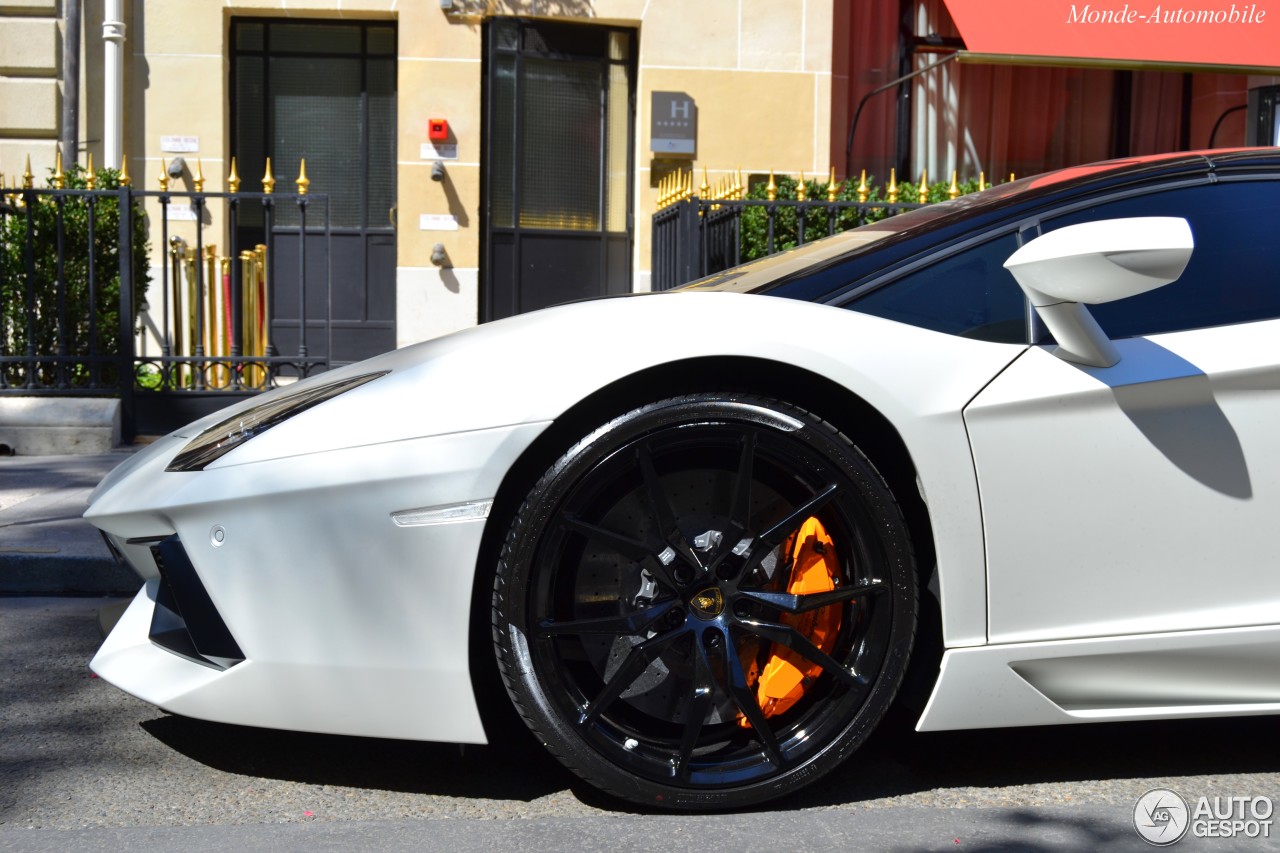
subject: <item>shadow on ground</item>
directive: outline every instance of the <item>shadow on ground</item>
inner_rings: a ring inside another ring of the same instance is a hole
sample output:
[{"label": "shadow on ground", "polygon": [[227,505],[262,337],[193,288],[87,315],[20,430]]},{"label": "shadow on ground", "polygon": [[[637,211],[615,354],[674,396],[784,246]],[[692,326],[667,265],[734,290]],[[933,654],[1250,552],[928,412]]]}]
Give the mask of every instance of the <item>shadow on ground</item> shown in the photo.
[{"label": "shadow on ground", "polygon": [[[846,805],[944,788],[993,788],[1072,781],[1280,772],[1280,728],[1275,717],[1166,721],[932,733],[914,732],[914,715],[896,708],[862,749],[824,780],[790,797],[763,807],[771,810]],[[328,784],[437,795],[528,801],[567,789],[588,805],[619,812],[644,811],[616,801],[580,783],[510,718],[491,746],[460,746],[271,731],[168,716],[141,724],[153,737],[195,761],[226,772],[314,784]]]},{"label": "shadow on ground", "polygon": [[573,781],[556,760],[522,731],[482,747],[277,731],[201,721],[177,716],[165,716],[141,723],[144,730],[168,747],[201,764],[230,773],[311,784],[331,785],[443,796],[529,801],[566,789]]}]

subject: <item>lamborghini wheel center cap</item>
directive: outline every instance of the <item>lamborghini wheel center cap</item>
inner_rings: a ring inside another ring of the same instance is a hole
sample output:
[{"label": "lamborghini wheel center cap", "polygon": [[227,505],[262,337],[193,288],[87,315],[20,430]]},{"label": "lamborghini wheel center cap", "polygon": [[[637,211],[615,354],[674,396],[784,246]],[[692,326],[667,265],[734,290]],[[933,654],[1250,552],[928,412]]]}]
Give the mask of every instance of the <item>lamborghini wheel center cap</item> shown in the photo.
[{"label": "lamborghini wheel center cap", "polygon": [[696,615],[704,619],[713,619],[719,616],[724,610],[724,598],[720,588],[712,586],[705,589],[693,595],[690,604]]}]

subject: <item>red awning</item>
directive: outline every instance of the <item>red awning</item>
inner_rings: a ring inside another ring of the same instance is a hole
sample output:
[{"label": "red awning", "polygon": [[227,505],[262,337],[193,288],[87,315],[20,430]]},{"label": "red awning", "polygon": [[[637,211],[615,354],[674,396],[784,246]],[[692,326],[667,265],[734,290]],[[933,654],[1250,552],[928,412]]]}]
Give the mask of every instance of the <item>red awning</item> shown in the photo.
[{"label": "red awning", "polygon": [[1090,2],[1063,0],[944,0],[968,48],[960,60],[1026,64],[1101,65],[1116,68],[1164,68],[1269,73],[1280,73],[1280,0],[1253,2],[1221,2],[1217,0],[1142,0]]}]

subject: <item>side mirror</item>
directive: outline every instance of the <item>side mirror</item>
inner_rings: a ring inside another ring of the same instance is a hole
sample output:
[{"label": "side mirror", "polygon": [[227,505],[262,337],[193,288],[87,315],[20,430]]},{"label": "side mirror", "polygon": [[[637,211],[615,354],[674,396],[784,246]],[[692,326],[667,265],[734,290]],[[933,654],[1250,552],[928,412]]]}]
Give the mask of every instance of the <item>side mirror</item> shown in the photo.
[{"label": "side mirror", "polygon": [[1175,217],[1143,217],[1083,223],[1052,231],[1023,245],[1004,263],[1060,345],[1057,354],[1065,360],[1098,367],[1110,367],[1120,360],[1119,352],[1084,306],[1104,303],[1143,293],[1177,280],[1190,258],[1195,243],[1187,220]]}]

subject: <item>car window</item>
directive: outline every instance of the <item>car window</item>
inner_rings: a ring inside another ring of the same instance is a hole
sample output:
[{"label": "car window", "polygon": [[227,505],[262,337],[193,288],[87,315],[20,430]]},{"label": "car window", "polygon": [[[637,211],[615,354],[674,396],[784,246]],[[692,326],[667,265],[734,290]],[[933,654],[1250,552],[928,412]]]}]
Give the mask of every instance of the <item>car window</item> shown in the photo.
[{"label": "car window", "polygon": [[1080,222],[1142,216],[1179,216],[1189,220],[1195,244],[1190,262],[1181,277],[1173,283],[1138,296],[1089,307],[1108,337],[1117,338],[1247,322],[1280,317],[1280,265],[1276,249],[1276,224],[1280,222],[1280,182],[1254,181],[1250,182],[1226,182],[1181,188],[1098,204],[1044,222],[1043,233]]},{"label": "car window", "polygon": [[1028,343],[1027,310],[1023,293],[1003,264],[1018,248],[1016,235],[1011,233],[966,249],[908,274],[853,300],[844,307],[861,312],[944,333],[1002,343]]}]

